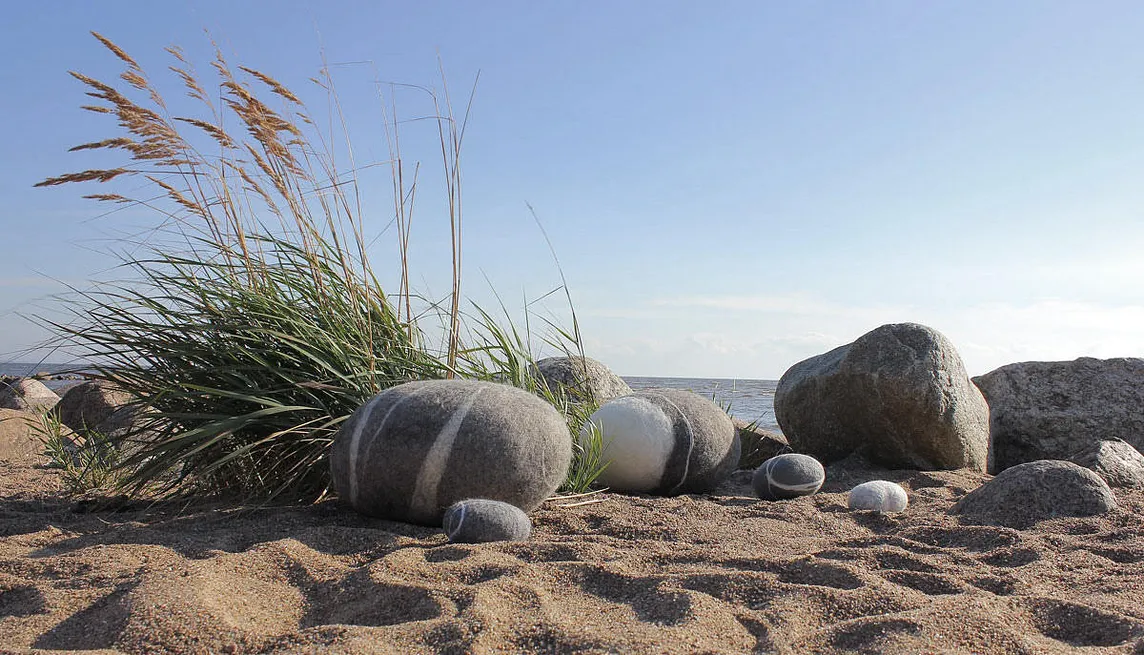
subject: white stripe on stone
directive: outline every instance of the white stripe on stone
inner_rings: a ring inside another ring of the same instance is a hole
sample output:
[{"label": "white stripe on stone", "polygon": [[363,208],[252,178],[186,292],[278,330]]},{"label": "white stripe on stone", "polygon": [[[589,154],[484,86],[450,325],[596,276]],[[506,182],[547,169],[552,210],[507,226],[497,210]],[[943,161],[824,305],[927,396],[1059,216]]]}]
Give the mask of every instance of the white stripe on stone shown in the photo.
[{"label": "white stripe on stone", "polygon": [[[358,490],[357,461],[361,455],[360,450],[362,446],[361,437],[364,430],[378,404],[375,400],[370,402],[366,411],[356,424],[352,433],[349,446],[349,499],[351,506],[356,505]],[[406,395],[393,404],[386,413],[377,429],[373,432],[375,436],[381,434],[386,423],[396,408],[404,403],[416,394],[420,389]],[[367,448],[377,441],[376,437],[368,442]]]},{"label": "white stripe on stone", "polygon": [[450,518],[453,518],[453,525],[447,533],[447,537],[451,541],[460,533],[464,520],[467,509],[467,504],[461,504],[457,511],[452,514]]},{"label": "white stripe on stone", "polygon": [[[664,396],[659,396],[663,401],[672,406],[683,420],[687,431],[687,452],[683,472],[678,483],[673,486],[670,493],[677,491],[686,482],[689,471],[690,460],[694,447],[695,440],[693,427],[684,412],[674,403]],[[675,436],[673,431],[673,438]]]},{"label": "white stripe on stone", "polygon": [[460,408],[456,410],[438,434],[428,452],[419,471],[410,505],[410,515],[417,517],[426,517],[434,513],[440,484],[448,459],[461,424],[477,398],[485,389],[478,387]]}]

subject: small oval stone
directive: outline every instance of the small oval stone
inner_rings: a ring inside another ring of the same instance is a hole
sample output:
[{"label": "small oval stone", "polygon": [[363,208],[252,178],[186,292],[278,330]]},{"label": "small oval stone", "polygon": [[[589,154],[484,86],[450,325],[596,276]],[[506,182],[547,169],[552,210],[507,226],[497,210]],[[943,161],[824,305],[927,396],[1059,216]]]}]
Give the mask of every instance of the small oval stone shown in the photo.
[{"label": "small oval stone", "polygon": [[755,472],[752,478],[752,485],[758,497],[764,500],[781,500],[814,494],[820,489],[825,480],[825,470],[821,463],[813,457],[803,454],[789,453],[773,457],[765,461]]},{"label": "small oval stone", "polygon": [[851,490],[849,496],[849,509],[854,510],[870,510],[887,513],[900,512],[906,509],[908,502],[908,495],[904,488],[896,483],[883,480],[875,480],[857,485]]},{"label": "small oval stone", "polygon": [[455,503],[446,509],[443,519],[443,527],[451,543],[480,543],[500,541],[525,541],[530,537],[532,528],[531,521],[525,512],[516,506],[500,501],[485,499],[466,499]]}]

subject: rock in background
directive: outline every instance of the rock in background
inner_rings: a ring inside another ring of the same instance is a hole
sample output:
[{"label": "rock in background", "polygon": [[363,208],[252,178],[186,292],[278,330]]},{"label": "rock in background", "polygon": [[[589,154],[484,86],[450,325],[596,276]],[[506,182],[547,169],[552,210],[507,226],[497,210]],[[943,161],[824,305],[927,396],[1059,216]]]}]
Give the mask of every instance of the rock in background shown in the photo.
[{"label": "rock in background", "polygon": [[1055,460],[1041,460],[1018,465],[1007,469],[988,482],[963,497],[951,510],[955,514],[965,515],[969,522],[997,525],[1020,529],[1029,527],[1040,521],[1060,517],[1091,516],[1106,513],[1117,508],[1116,500],[1109,487],[1095,472],[1071,462]]},{"label": "rock in background", "polygon": [[990,471],[996,473],[1018,464],[1043,459],[1067,459],[1080,448],[1097,441],[1113,438],[1121,438],[1139,450],[1144,446],[1144,360],[1136,358],[1107,359],[1081,358],[1070,362],[1025,362],[1006,365],[972,380],[981,390],[989,404],[992,447]]},{"label": "rock in background", "polygon": [[93,380],[71,387],[64,394],[57,407],[61,423],[80,434],[92,430],[106,433],[120,430],[130,423],[130,419],[126,415],[131,411],[123,409],[131,404],[133,397],[129,393],[110,382],[103,380]]},{"label": "rock in background", "polygon": [[1110,487],[1133,488],[1144,488],[1144,456],[1130,444],[1120,439],[1109,439],[1088,444],[1072,455],[1069,460],[1094,471],[1104,479]]},{"label": "rock in background", "polygon": [[915,323],[882,325],[851,343],[794,365],[780,379],[774,399],[776,420],[795,451],[813,455],[824,463],[841,459],[856,451],[884,466],[925,470],[967,468],[980,471],[986,468],[989,440],[989,409],[980,391],[970,381],[952,343],[937,331]]},{"label": "rock in background", "polygon": [[58,396],[40,381],[30,378],[25,378],[0,386],[0,408],[39,413],[52,409],[61,400]]},{"label": "rock in background", "polygon": [[537,372],[551,388],[558,386],[566,388],[574,399],[594,401],[601,404],[610,400],[627,395],[634,392],[625,381],[600,362],[592,358],[575,356],[576,357],[552,357],[539,360],[536,364]]}]

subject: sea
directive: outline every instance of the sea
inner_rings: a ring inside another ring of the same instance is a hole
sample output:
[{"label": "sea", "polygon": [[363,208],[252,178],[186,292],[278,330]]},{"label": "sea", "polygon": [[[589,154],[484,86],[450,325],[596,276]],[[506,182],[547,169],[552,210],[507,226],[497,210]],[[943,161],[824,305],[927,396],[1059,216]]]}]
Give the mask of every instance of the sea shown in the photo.
[{"label": "sea", "polygon": [[[624,380],[635,390],[654,388],[665,388],[689,390],[711,399],[735,417],[747,422],[757,422],[760,427],[778,432],[778,426],[774,414],[773,401],[777,380],[664,377],[641,377],[623,376]],[[74,370],[77,366],[45,363],[11,362],[0,362],[0,376],[24,377],[42,373],[52,374]],[[75,383],[67,380],[44,380],[49,388],[61,388]]]}]

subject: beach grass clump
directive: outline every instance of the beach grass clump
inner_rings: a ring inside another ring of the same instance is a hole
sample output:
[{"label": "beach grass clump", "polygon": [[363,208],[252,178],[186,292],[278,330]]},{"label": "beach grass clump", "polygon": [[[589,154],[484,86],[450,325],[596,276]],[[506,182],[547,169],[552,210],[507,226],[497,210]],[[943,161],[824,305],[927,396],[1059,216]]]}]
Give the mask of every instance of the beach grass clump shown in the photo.
[{"label": "beach grass clump", "polygon": [[[461,207],[459,163],[466,119],[455,119],[448,98],[425,88],[434,106],[451,232],[452,289],[447,301],[427,301],[411,291],[408,250],[416,176],[407,174],[396,136],[398,121],[387,122],[393,189],[393,213],[398,249],[393,261],[401,280],[394,294],[386,295],[366,252],[372,239],[362,203],[356,164],[342,170],[302,100],[270,75],[245,67],[233,68],[219,52],[212,63],[216,83],[204,84],[178,49],[170,48],[174,72],[199,113],[176,115],[140,65],[113,42],[97,34],[96,38],[125,64],[119,87],[73,72],[100,103],[83,108],[116,119],[118,135],[72,148],[125,155],[125,162],[43,180],[38,186],[134,179],[134,194],[100,193],[84,197],[147,212],[156,223],[146,236],[118,248],[121,279],[74,292],[69,318],[46,321],[67,344],[67,350],[136,398],[133,427],[112,438],[123,455],[113,466],[122,476],[122,491],[165,496],[200,492],[234,494],[250,499],[318,500],[330,490],[327,454],[341,423],[369,398],[385,388],[411,380],[460,377],[505,382],[540,394],[564,413],[575,430],[583,421],[583,410],[532,374],[531,335],[504,328],[478,307],[471,316],[462,312],[460,267]],[[600,463],[579,452],[564,491],[583,492]],[[580,348],[578,327],[551,340],[568,351]],[[445,327],[438,346],[420,327],[426,315]],[[333,81],[326,68],[315,82],[333,99]]]},{"label": "beach grass clump", "polygon": [[29,429],[43,444],[49,467],[60,470],[62,484],[70,493],[78,494],[113,491],[122,485],[124,473],[120,465],[123,458],[121,447],[107,434],[96,431],[88,431],[82,439],[78,439],[61,421],[56,411],[49,411],[38,415],[38,422],[30,424]]}]

